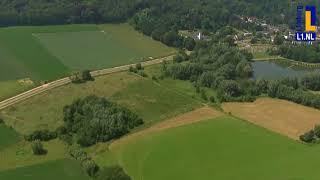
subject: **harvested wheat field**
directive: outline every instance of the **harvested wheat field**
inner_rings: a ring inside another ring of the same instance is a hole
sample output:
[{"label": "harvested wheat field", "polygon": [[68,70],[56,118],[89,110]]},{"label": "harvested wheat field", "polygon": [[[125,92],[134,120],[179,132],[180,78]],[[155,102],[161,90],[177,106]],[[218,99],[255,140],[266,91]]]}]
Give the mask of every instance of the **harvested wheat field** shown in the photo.
[{"label": "harvested wheat field", "polygon": [[252,103],[224,103],[223,108],[225,112],[231,112],[233,115],[249,121],[250,122],[263,127],[284,135],[296,140],[300,137],[299,136],[312,128],[317,124],[320,124],[320,111],[316,109],[307,107],[283,100],[267,98],[261,98]]},{"label": "harvested wheat field", "polygon": [[193,111],[177,116],[159,123],[147,129],[124,137],[112,143],[110,147],[112,149],[113,147],[131,140],[140,136],[143,136],[151,133],[158,132],[164,130],[195,123],[200,121],[217,118],[223,115],[223,113],[209,107],[203,107]]}]

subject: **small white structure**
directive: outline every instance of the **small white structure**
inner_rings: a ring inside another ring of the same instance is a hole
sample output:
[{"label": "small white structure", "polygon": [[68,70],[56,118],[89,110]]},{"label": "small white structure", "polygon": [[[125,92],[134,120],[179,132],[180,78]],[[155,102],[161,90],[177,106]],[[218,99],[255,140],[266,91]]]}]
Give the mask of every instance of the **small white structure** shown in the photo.
[{"label": "small white structure", "polygon": [[202,35],[200,31],[197,36],[197,39],[200,40],[202,39]]}]

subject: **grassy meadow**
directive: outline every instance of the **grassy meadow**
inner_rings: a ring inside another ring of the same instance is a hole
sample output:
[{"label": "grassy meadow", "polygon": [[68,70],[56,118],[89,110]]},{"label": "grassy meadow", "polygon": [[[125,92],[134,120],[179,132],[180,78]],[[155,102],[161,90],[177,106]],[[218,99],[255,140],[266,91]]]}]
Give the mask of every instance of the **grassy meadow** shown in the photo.
[{"label": "grassy meadow", "polygon": [[9,180],[39,180],[43,179],[48,180],[87,180],[91,179],[85,174],[87,173],[83,172],[78,162],[72,160],[66,159],[62,159],[64,160],[58,160],[36,165],[23,167],[11,170],[4,171],[0,172],[0,179]]},{"label": "grassy meadow", "polygon": [[144,60],[168,55],[175,52],[175,48],[170,48],[136,31],[127,24],[85,25],[69,25],[47,26],[33,26],[0,28],[0,87],[6,87],[10,81],[10,88],[0,88],[0,100],[13,96],[29,88],[15,87],[13,82],[22,79],[29,78],[37,84],[44,81],[49,81],[64,77],[75,71],[87,69],[93,70],[112,67],[139,62]]},{"label": "grassy meadow", "polygon": [[171,48],[167,47],[160,43],[153,40],[149,37],[143,35],[135,31],[132,27],[127,24],[121,24],[119,25],[99,25],[96,31],[63,32],[53,33],[43,33],[35,34],[43,46],[47,48],[49,52],[59,58],[63,63],[73,70],[90,69],[98,69],[112,67],[132,63],[140,62],[145,57],[156,57],[170,54],[175,51]]},{"label": "grassy meadow", "polygon": [[[179,179],[192,180],[196,179],[245,180],[249,179],[266,180],[272,179],[291,180],[317,180],[320,174],[315,169],[320,158],[317,156],[320,146],[310,146],[303,144],[237,118],[224,115],[222,117],[176,128],[168,129],[134,138],[114,146],[108,146],[113,142],[101,143],[86,149],[89,153],[101,167],[118,164],[124,167],[127,173],[135,179],[161,180],[166,179]],[[7,125],[12,126],[20,135],[27,134],[38,129],[55,129],[63,123],[62,108],[78,98],[93,94],[107,98],[124,106],[134,111],[145,120],[146,124],[143,128],[158,122],[202,106],[203,102],[190,82],[168,79],[152,81],[151,77],[158,74],[159,66],[145,68],[148,78],[144,78],[128,72],[124,72],[98,77],[94,81],[83,84],[70,84],[33,97],[23,102],[4,110],[0,113]],[[55,140],[44,143],[44,147],[49,150],[46,156],[34,156],[31,151],[30,143],[12,138],[11,144],[0,150],[0,156],[4,162],[0,164],[0,178],[17,180],[22,178],[39,179],[56,174],[55,178],[63,179],[88,179],[77,163],[67,159],[67,146],[59,140]],[[206,88],[207,96],[215,96],[215,92]],[[9,132],[5,136],[13,136]]]},{"label": "grassy meadow", "polygon": [[[111,164],[117,162],[124,166],[128,173],[135,179],[161,180],[166,179],[179,179],[192,180],[196,179],[245,180],[251,179],[264,180],[276,179],[289,180],[317,180],[320,175],[315,169],[320,159],[318,155],[319,146],[310,146],[302,144],[236,118],[226,116],[224,117],[186,126],[168,130],[135,139],[127,143],[114,148],[105,157]],[[117,157],[117,160],[111,159],[112,154]],[[104,160],[104,155],[99,157]],[[101,161],[107,163],[107,161]]]},{"label": "grassy meadow", "polygon": [[201,103],[189,97],[167,88],[154,82],[149,79],[141,77],[131,73],[125,72],[99,77],[98,77],[92,82],[88,82],[84,84],[72,84],[57,88],[36,96],[16,105],[6,109],[1,112],[2,115],[7,124],[15,128],[20,134],[27,134],[39,129],[49,129],[53,130],[63,124],[63,107],[71,103],[78,98],[94,94],[98,96],[105,97],[126,107],[132,110],[142,117],[147,124],[162,120],[180,113],[188,111],[201,106]]},{"label": "grassy meadow", "polygon": [[141,58],[151,56],[155,57],[162,56],[172,53],[174,50],[135,31],[127,24],[121,24],[119,25],[74,25],[52,26],[16,27],[0,28],[0,57],[1,61],[0,72],[0,81],[9,80],[14,80],[24,78],[30,78],[33,80],[52,80],[65,75],[75,70],[90,69],[98,69],[105,68],[141,61]]},{"label": "grassy meadow", "polygon": [[0,124],[0,150],[1,150],[13,144],[14,144],[19,141],[20,138],[18,133],[15,132],[15,130],[8,127],[4,124]]},{"label": "grassy meadow", "polygon": [[12,81],[0,81],[0,87],[6,87],[4,88],[0,88],[0,101],[3,100],[4,100],[17,94],[26,91],[31,88],[35,86],[35,84],[34,83],[30,81],[31,82],[23,82],[15,80],[10,80]]}]

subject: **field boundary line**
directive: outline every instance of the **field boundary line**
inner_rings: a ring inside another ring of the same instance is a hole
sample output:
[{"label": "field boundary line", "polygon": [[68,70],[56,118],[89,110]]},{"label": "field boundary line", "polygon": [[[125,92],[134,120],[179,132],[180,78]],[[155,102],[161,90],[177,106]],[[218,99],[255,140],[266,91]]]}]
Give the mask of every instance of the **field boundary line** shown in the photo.
[{"label": "field boundary line", "polygon": [[[66,85],[70,83],[71,83],[71,81],[69,77],[64,77],[66,78],[59,79],[43,85],[34,88],[25,92],[19,94],[13,97],[7,99],[0,102],[0,110],[2,110],[8,107],[23,101],[32,97],[39,94],[43,93],[52,89]],[[129,70],[130,66],[135,66],[136,63],[132,64],[131,64],[110,68],[109,68],[98,70],[91,71],[91,75],[94,77],[102,76],[125,71]],[[157,58],[153,60],[141,62],[141,65],[145,67],[157,64],[159,64],[165,61],[169,61],[173,60],[173,55]]]},{"label": "field boundary line", "polygon": [[207,106],[202,106],[191,111],[183,113],[180,114],[159,122],[147,128],[140,131],[134,132],[114,141],[109,145],[109,150],[111,150],[117,147],[122,144],[124,144],[133,140],[139,137],[156,133],[167,130],[185,126],[212,119],[215,119],[219,117],[225,116],[225,114],[211,107]]}]

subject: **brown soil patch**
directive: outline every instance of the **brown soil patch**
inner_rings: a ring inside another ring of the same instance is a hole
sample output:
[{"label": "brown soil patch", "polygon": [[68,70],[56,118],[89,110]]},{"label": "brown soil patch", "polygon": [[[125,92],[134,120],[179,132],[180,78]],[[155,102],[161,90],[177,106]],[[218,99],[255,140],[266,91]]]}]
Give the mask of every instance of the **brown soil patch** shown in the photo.
[{"label": "brown soil patch", "polygon": [[148,134],[157,132],[186,125],[194,123],[201,121],[215,118],[223,115],[223,113],[213,109],[209,107],[203,107],[193,111],[177,116],[168,120],[166,120],[155,125],[149,128],[130,135],[124,137],[120,139],[115,141],[110,145],[110,149],[114,148],[114,147],[127,142],[138,137],[147,135]]},{"label": "brown soil patch", "polygon": [[320,124],[320,111],[316,109],[307,107],[293,103],[288,101],[268,98],[261,98],[252,103],[224,103],[223,108],[226,112],[230,112],[234,115],[241,118],[258,125],[276,132],[287,136],[296,140],[298,139],[300,135],[313,128],[316,124]]}]

